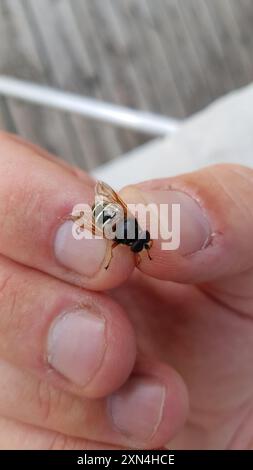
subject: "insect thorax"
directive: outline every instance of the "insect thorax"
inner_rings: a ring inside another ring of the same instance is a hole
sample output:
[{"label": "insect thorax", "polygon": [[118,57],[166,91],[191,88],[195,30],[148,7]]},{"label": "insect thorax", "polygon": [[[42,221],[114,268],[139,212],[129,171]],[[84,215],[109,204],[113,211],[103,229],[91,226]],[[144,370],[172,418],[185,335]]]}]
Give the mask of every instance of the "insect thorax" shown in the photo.
[{"label": "insect thorax", "polygon": [[102,201],[100,201],[95,204],[94,205],[92,211],[95,224],[98,228],[103,229],[104,229],[107,224],[110,224],[111,227],[117,223],[120,220],[124,219],[124,215],[122,207],[118,204],[114,203],[110,203]]}]

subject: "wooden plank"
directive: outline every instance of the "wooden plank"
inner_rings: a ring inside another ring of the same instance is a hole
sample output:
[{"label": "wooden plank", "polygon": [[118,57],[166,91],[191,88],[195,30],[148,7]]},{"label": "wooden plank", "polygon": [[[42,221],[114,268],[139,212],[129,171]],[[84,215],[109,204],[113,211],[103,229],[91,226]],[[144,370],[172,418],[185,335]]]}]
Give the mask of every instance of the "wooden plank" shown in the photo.
[{"label": "wooden plank", "polygon": [[[155,3],[149,0],[147,3],[152,18],[153,26],[160,37],[163,53],[166,57],[175,83],[179,92],[181,101],[184,108],[181,118],[190,115],[196,108],[196,100],[200,101],[200,96],[207,95],[205,83],[200,83],[199,71],[196,67],[195,61],[195,57],[192,57],[192,47],[189,41],[188,32],[182,19],[176,2],[165,2],[162,0],[157,0]],[[170,114],[170,107],[167,97],[170,92],[169,86],[168,90],[164,92],[164,100],[166,107],[166,114]],[[166,85],[166,75],[163,79]],[[161,79],[157,75],[157,82]]]},{"label": "wooden plank", "polygon": [[[122,67],[122,57],[120,53],[120,61],[117,60],[118,56],[111,47],[113,42],[111,38],[115,32],[113,18],[111,15],[110,1],[108,1],[106,9],[104,7],[104,3],[99,1],[89,2],[82,2],[82,0],[77,0],[72,6],[75,16],[76,23],[79,29],[82,43],[82,47],[86,49],[91,61],[93,62],[98,83],[94,96],[98,99],[117,104],[132,106],[133,99],[136,99],[134,107],[139,107],[134,87],[129,93],[130,81],[126,77],[127,63],[125,68]],[[142,142],[140,135],[126,129],[114,128],[114,139],[116,138],[119,146],[118,150],[110,156],[116,156],[121,153],[137,146]],[[107,134],[105,146],[111,148],[111,135]],[[83,23],[83,18],[85,18],[85,26]]]},{"label": "wooden plank", "polygon": [[[51,4],[45,6],[48,8],[43,8],[42,3],[38,0],[36,3],[26,0],[22,2],[27,20],[32,34],[35,47],[48,83],[53,86],[62,86],[58,79],[62,68],[65,66],[65,56],[62,52],[63,48],[61,40],[55,35],[51,33],[54,29],[53,14],[54,10]],[[71,145],[69,159],[78,164],[83,165],[83,153],[80,142],[73,123],[72,117],[68,114],[61,114],[64,132]],[[51,47],[48,45],[51,40]]]},{"label": "wooden plank", "polygon": [[0,98],[0,130],[2,130],[10,132],[17,133],[17,130],[8,106],[5,98],[1,97]]},{"label": "wooden plank", "polygon": [[[77,29],[71,13],[71,9],[66,8],[70,6],[69,2],[58,2],[52,10],[51,3],[47,0],[38,0],[36,3],[31,0],[26,0],[29,7],[27,11],[30,16],[31,23],[35,25],[36,29],[39,34],[37,40],[44,48],[44,54],[47,58],[48,66],[54,85],[66,90],[82,92],[83,94],[87,94],[86,85],[90,86],[90,80],[91,74],[94,76],[92,65],[89,61],[86,52],[81,46],[77,46],[80,42]],[[67,131],[72,133],[72,142],[76,147],[73,152],[79,165],[84,166],[83,162],[85,159],[85,166],[88,170],[104,160],[109,158],[111,150],[115,151],[113,146],[118,144],[115,138],[115,130],[86,120],[74,115],[68,119],[67,126]],[[106,133],[110,133],[110,149],[107,145],[103,137]],[[116,151],[120,153],[120,149],[118,145]],[[39,21],[44,17],[44,22]],[[83,81],[83,77],[89,79]]]},{"label": "wooden plank", "polygon": [[132,53],[127,60],[131,60],[137,76],[138,84],[142,91],[145,101],[145,108],[163,114],[169,114],[180,118],[184,113],[183,106],[166,57],[162,52],[159,35],[153,27],[148,8],[145,1],[137,2],[133,0],[118,2],[114,0],[113,4],[118,16],[122,30],[125,26],[128,36],[128,48]]},{"label": "wooden plank", "polygon": [[[21,78],[33,80],[46,83],[47,80],[35,49],[33,37],[30,32],[20,0],[3,0],[0,4],[0,42],[1,46],[0,61],[0,69],[2,73],[13,75]],[[65,134],[62,124],[62,117],[58,112],[48,111],[46,108],[34,107],[9,98],[6,102],[6,106],[15,126],[7,126],[10,131],[15,130],[24,137],[46,147],[50,151],[58,153],[67,159],[70,149],[70,144]]]},{"label": "wooden plank", "polygon": [[[82,0],[78,0],[72,4],[76,24],[80,34],[82,47],[86,52],[94,66],[95,74],[97,78],[98,85],[94,91],[93,96],[98,99],[114,103],[125,105],[127,100],[127,106],[131,106],[128,92],[126,102],[121,92],[119,97],[119,89],[127,90],[122,77],[122,56],[120,61],[121,68],[115,59],[114,54],[109,45],[112,44],[111,37],[113,30],[110,14],[109,3],[105,10],[103,2],[82,2]],[[114,129],[114,135],[121,147],[116,154],[122,149],[126,150],[137,145],[139,137],[137,137],[137,142],[133,133],[126,130],[122,130]],[[108,135],[105,144],[108,145],[108,138],[110,141],[113,136]],[[119,72],[121,78],[119,87],[117,80]],[[134,105],[138,107],[138,101]],[[85,25],[83,20],[85,17]],[[96,30],[96,35],[93,34]]]},{"label": "wooden plank", "polygon": [[[105,0],[15,0],[0,0],[0,72],[46,84],[114,103],[183,118],[204,107],[217,97],[252,80],[253,72],[252,52],[253,48],[252,26],[253,22],[253,0]],[[12,99],[0,99],[0,127],[15,131],[84,168],[89,169],[145,142],[148,137],[126,130],[120,130],[108,125],[93,122],[80,117],[22,103]]]},{"label": "wooden plank", "polygon": [[[224,47],[226,50],[226,56],[228,65],[234,77],[236,87],[243,86],[252,81],[253,73],[252,51],[253,45],[252,29],[253,21],[253,5],[251,0],[240,0],[240,2],[234,0],[231,2],[228,0],[224,0],[221,6],[221,14],[220,18],[221,24],[220,28],[224,39]],[[209,1],[211,7],[211,3],[210,0]]]},{"label": "wooden plank", "polygon": [[[215,29],[207,7],[208,1],[195,0],[187,4],[187,9],[182,0],[179,0],[177,4],[182,18],[188,33],[189,43],[191,47],[191,54],[189,58],[196,68],[197,74],[197,80],[195,80],[196,97],[198,102],[202,102],[203,104],[207,104],[212,101],[218,96],[227,92],[234,88],[233,83],[233,78],[227,68],[222,46],[217,37]],[[194,108],[198,110],[198,105],[193,104]]]}]

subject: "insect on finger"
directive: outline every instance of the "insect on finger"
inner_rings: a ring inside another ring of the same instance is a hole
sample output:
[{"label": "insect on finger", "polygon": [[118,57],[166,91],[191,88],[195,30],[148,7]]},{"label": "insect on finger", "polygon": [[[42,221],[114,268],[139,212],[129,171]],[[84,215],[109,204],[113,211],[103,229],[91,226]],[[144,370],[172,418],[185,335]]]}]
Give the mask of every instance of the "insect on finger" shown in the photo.
[{"label": "insect on finger", "polygon": [[137,267],[141,260],[139,253],[146,249],[150,261],[152,259],[149,252],[152,246],[152,242],[149,231],[142,230],[136,218],[129,213],[127,205],[115,191],[105,182],[97,181],[95,188],[95,201],[92,210],[92,217],[89,216],[83,211],[69,215],[69,220],[72,220],[82,232],[85,228],[91,231],[93,235],[101,236],[113,242],[108,256],[109,258],[105,266],[106,271],[109,267],[113,256],[113,250],[116,246],[121,245],[128,246],[133,253],[139,255],[135,257]]}]

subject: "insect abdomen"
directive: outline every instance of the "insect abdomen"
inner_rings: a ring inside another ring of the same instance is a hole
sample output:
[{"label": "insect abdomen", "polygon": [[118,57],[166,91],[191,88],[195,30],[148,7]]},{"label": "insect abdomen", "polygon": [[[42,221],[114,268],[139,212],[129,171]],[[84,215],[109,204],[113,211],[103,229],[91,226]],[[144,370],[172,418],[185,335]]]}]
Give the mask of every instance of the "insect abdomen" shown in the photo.
[{"label": "insect abdomen", "polygon": [[120,243],[121,243],[128,245],[132,245],[133,241],[137,239],[138,239],[138,231],[139,233],[138,223],[136,219],[132,218],[128,218],[117,224],[117,231],[115,239],[116,240]]}]

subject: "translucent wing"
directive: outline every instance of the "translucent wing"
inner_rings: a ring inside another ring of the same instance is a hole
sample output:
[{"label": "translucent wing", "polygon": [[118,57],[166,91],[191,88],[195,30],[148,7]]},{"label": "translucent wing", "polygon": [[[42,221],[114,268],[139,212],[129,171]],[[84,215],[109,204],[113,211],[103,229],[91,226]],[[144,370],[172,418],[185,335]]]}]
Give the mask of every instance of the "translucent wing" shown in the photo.
[{"label": "translucent wing", "polygon": [[102,181],[98,181],[96,184],[95,189],[95,199],[99,202],[103,201],[108,204],[113,203],[120,205],[123,209],[124,211],[124,215],[127,215],[127,206],[126,204],[114,190],[106,183]]},{"label": "translucent wing", "polygon": [[71,214],[71,215],[67,217],[74,222],[76,226],[76,230],[77,234],[78,234],[85,230],[85,229],[89,231],[94,235],[100,236],[101,237],[103,236],[103,232],[100,227],[98,227],[95,223],[94,218],[91,211],[90,213],[80,210],[82,211],[77,211]]}]

